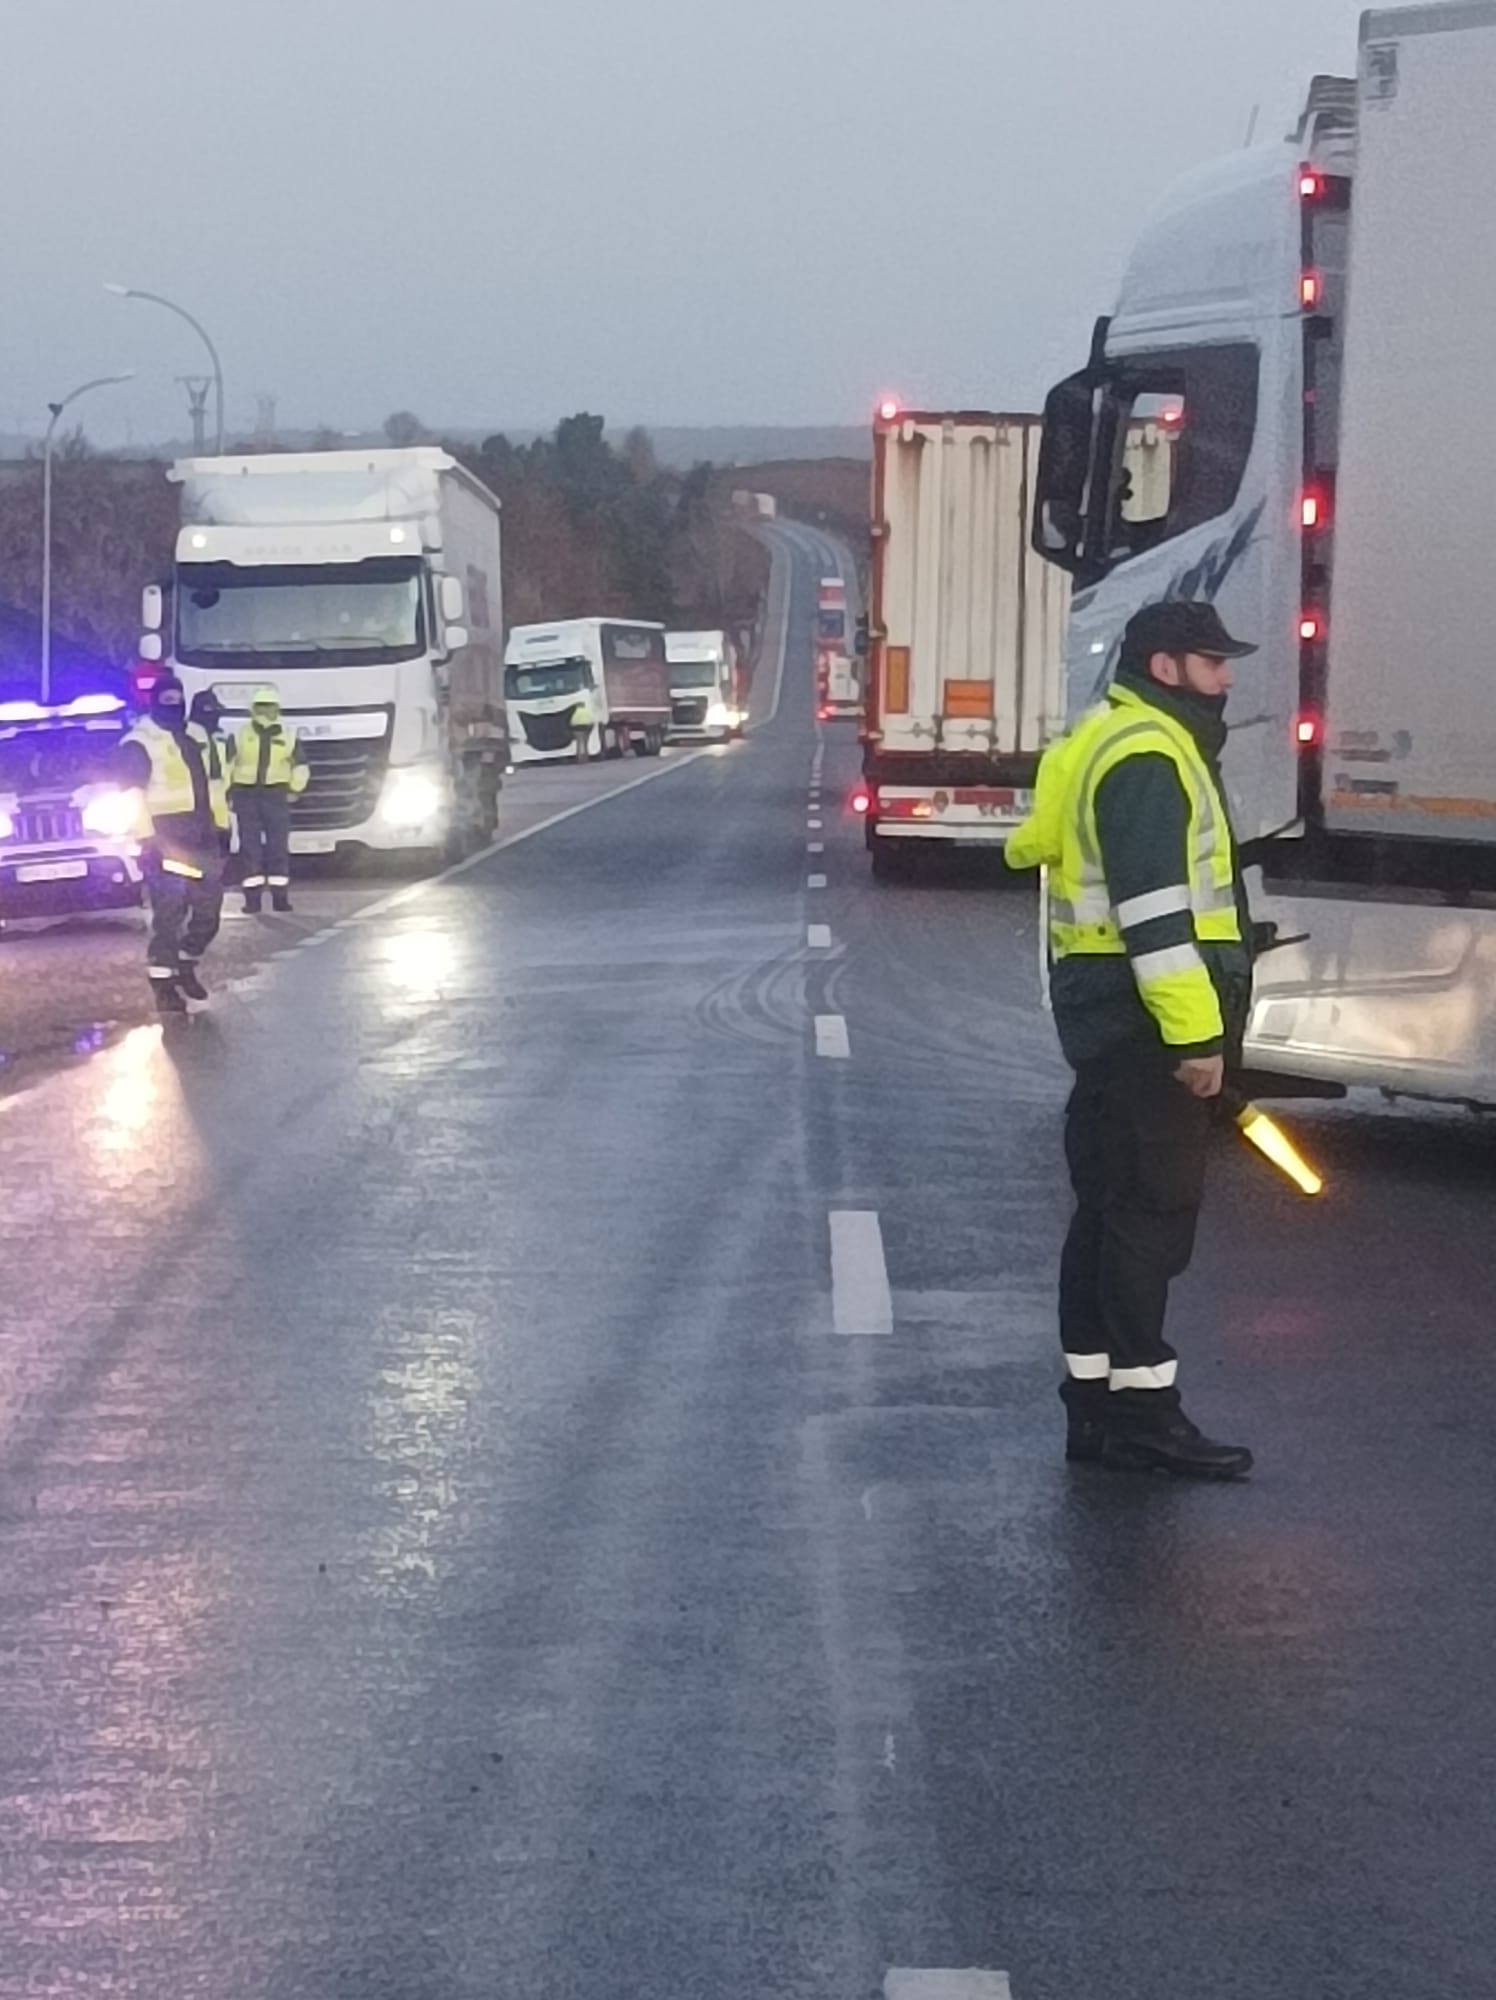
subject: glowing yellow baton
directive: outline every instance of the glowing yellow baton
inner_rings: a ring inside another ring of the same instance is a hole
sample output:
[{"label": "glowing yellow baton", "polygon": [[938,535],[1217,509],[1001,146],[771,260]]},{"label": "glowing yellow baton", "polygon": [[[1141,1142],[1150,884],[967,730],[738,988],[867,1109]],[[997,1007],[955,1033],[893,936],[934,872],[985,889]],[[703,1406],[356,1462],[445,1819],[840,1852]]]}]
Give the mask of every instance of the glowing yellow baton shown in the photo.
[{"label": "glowing yellow baton", "polygon": [[1244,1101],[1234,1112],[1235,1123],[1245,1139],[1297,1186],[1304,1195],[1313,1197],[1323,1193],[1324,1178],[1305,1161],[1281,1127],[1254,1103]]}]

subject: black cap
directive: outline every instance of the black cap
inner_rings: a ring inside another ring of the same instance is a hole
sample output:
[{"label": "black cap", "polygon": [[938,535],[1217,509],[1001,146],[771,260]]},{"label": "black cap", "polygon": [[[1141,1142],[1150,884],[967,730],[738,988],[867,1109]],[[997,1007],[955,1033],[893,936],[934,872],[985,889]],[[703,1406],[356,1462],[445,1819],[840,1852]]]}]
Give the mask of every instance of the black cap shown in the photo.
[{"label": "black cap", "polygon": [[1236,640],[1229,634],[1213,604],[1205,601],[1178,600],[1148,605],[1134,615],[1124,631],[1120,664],[1123,669],[1146,672],[1148,662],[1156,652],[1178,657],[1192,653],[1219,660],[1247,657],[1258,650],[1257,646]]}]

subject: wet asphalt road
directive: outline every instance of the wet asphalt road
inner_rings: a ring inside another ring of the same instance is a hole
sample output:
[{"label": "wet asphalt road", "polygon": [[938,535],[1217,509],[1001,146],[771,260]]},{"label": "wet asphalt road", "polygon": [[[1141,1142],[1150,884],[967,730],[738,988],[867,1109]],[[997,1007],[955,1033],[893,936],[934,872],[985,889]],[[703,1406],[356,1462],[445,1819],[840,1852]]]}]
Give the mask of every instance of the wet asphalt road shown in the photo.
[{"label": "wet asphalt road", "polygon": [[[978,864],[875,891],[841,801],[856,764],[850,730],[828,728],[817,814],[805,638],[822,551],[788,529],[795,568],[782,708],[746,745],[693,759],[279,960],[165,1040],[150,1028],[0,1105],[7,1253],[0,1414],[0,1984],[2,2000],[498,2000],[863,2000],[897,1967],[1006,1970],[1018,2000],[1442,2000],[1491,1988],[1493,1541],[1488,1217],[1496,1146],[1464,1121],[1354,1107],[1294,1115],[1332,1190],[1306,1205],[1228,1148],[1177,1324],[1197,1413],[1258,1447],[1260,1474],[1247,1488],[1193,1491],[1060,1463],[1050,1282],[1065,1209],[1056,1130],[1064,1078],[1035,998],[1032,900]],[[876,1213],[891,1291],[891,1334],[838,1334],[829,1216]],[[816,1017],[844,1022],[849,1056],[817,1056]],[[941,1997],[1002,1989],[948,1982],[888,1990]]]}]

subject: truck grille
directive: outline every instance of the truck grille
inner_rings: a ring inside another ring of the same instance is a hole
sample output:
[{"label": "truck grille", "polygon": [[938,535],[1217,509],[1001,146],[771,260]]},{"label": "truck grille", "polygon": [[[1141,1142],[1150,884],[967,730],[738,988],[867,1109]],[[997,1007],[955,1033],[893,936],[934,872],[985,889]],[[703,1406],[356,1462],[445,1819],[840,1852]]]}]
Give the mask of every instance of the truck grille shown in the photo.
[{"label": "truck grille", "polygon": [[558,751],[571,745],[574,739],[568,710],[532,714],[527,712],[521,717],[527,743],[534,749],[544,752]]},{"label": "truck grille", "polygon": [[11,816],[13,821],[12,844],[34,846],[81,841],[84,833],[81,811],[67,804],[37,806],[23,806]]},{"label": "truck grille", "polygon": [[292,803],[292,829],[303,831],[330,831],[356,826],[371,818],[377,809],[387,767],[389,747],[387,735],[383,738],[313,740],[304,742],[309,768],[308,786]]},{"label": "truck grille", "polygon": [[672,698],[672,723],[678,727],[700,727],[704,725],[708,704],[707,697],[697,698]]}]

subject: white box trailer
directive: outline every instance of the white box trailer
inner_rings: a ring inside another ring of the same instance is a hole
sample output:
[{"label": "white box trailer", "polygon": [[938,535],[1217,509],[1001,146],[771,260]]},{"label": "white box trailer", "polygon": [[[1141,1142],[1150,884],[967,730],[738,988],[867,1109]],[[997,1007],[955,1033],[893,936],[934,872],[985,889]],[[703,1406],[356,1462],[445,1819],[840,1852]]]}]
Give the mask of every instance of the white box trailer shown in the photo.
[{"label": "white box trailer", "polygon": [[865,827],[876,873],[885,872],[896,843],[921,841],[998,845],[1028,810],[1039,753],[1064,724],[1063,641],[1069,582],[1030,550],[1028,528],[1041,420],[1033,416],[978,413],[880,411],[874,425],[869,667],[863,735]]},{"label": "white box trailer", "polygon": [[1496,6],[1444,6],[1371,13],[1364,26],[1346,284],[1323,301],[1330,315],[1344,307],[1339,432],[1320,425],[1333,549],[1326,642],[1324,824],[1350,834],[1496,844],[1496,396],[1491,383],[1496,284],[1492,199],[1496,186]]},{"label": "white box trailer", "polygon": [[[1071,712],[1085,708],[1108,679],[1127,619],[1146,603],[1207,597],[1259,652],[1238,664],[1224,769],[1237,835],[1248,844],[1254,912],[1288,941],[1260,958],[1245,1054],[1250,1068],[1320,1089],[1364,1085],[1395,1093],[1496,1104],[1496,575],[1487,523],[1496,516],[1496,410],[1485,363],[1496,312],[1496,237],[1486,211],[1496,173],[1496,7],[1489,0],[1447,0],[1364,15],[1358,77],[1315,79],[1300,126],[1283,145],[1237,154],[1193,176],[1164,199],[1128,258],[1116,312],[1098,323],[1089,364],[1050,394],[1034,524],[1035,542],[1075,583],[1066,647]],[[1174,419],[1171,461],[1146,505],[1124,473],[1118,439],[1167,408]]]}]

